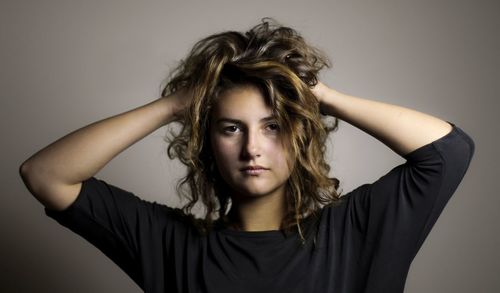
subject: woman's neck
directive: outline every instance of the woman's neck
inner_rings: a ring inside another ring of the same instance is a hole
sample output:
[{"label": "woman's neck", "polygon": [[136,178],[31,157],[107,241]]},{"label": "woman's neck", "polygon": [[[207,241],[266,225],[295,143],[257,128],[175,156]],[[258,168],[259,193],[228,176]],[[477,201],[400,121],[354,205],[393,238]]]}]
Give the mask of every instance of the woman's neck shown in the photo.
[{"label": "woman's neck", "polygon": [[270,197],[262,198],[256,198],[251,200],[239,201],[234,201],[228,215],[230,222],[229,227],[234,230],[251,231],[263,231],[280,230],[282,222],[286,212],[286,208],[284,196],[277,196],[274,198]]}]

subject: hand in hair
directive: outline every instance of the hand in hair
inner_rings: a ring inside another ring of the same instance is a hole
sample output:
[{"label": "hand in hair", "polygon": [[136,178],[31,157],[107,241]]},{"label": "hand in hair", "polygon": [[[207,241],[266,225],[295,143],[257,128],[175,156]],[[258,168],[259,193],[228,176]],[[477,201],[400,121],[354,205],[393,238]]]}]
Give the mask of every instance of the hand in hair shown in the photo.
[{"label": "hand in hair", "polygon": [[171,100],[173,104],[172,105],[172,113],[174,117],[174,121],[183,121],[186,110],[189,106],[193,97],[192,91],[187,88],[182,88],[172,93],[165,97],[167,99]]},{"label": "hand in hair", "polygon": [[318,83],[312,88],[311,89],[312,92],[320,103],[320,109],[321,113],[326,113],[324,107],[325,109],[325,98],[327,95],[331,95],[333,93],[338,93],[337,91],[329,87],[320,81],[318,79]]}]

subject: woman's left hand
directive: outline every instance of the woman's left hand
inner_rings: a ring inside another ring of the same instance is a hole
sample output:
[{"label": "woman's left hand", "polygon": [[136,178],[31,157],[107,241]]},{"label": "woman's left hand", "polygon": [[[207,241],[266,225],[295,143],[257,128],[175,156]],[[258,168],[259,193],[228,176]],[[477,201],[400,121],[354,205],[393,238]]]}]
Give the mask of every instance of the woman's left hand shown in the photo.
[{"label": "woman's left hand", "polygon": [[314,95],[319,102],[320,112],[324,115],[326,115],[325,108],[325,106],[327,99],[339,93],[335,90],[329,87],[320,81],[318,79],[318,82],[311,90]]}]

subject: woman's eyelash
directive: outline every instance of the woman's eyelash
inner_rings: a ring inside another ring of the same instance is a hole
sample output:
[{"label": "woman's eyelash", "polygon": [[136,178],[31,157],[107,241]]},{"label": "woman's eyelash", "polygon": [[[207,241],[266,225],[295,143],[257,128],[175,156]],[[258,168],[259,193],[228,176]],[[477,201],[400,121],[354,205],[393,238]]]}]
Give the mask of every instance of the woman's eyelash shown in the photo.
[{"label": "woman's eyelash", "polygon": [[271,123],[266,126],[274,126],[274,129],[277,130],[279,129],[279,125],[276,123]]},{"label": "woman's eyelash", "polygon": [[[224,127],[223,130],[226,131],[233,132],[229,130],[234,130],[234,128],[238,128],[239,130],[240,126],[235,125],[231,125],[231,126]],[[269,123],[271,124],[267,124],[266,127],[273,126],[273,130],[279,130],[279,125],[276,123]]]},{"label": "woman's eyelash", "polygon": [[239,127],[234,125],[232,126],[224,127],[224,129],[222,130],[227,131],[231,128],[237,128]]}]

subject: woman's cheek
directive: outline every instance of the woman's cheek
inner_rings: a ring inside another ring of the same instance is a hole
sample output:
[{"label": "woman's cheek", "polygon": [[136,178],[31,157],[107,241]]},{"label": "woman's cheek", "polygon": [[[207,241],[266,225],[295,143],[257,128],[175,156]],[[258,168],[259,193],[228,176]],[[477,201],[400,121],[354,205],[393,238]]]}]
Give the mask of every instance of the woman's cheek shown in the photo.
[{"label": "woman's cheek", "polygon": [[215,147],[217,154],[217,158],[220,164],[223,168],[227,168],[228,167],[233,163],[235,162],[237,155],[238,149],[237,151],[237,146],[233,143],[226,141],[216,141],[215,143]]}]

